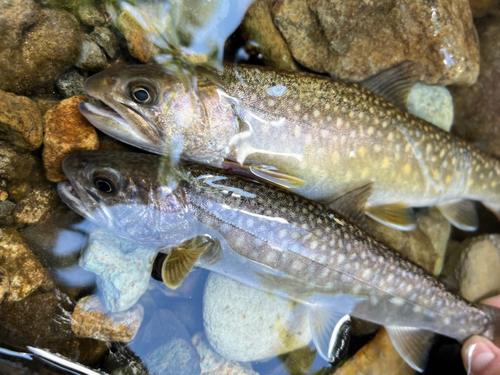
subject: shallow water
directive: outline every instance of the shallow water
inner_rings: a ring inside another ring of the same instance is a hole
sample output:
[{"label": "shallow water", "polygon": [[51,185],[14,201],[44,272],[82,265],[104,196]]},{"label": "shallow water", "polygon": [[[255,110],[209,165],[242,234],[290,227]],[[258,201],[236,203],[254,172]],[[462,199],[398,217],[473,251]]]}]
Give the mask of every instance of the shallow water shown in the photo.
[{"label": "shallow water", "polygon": [[[238,285],[227,286],[227,295],[217,294],[221,306],[208,310],[207,284],[219,285],[206,269],[194,269],[178,289],[169,289],[161,280],[162,255],[152,262],[157,251],[121,240],[71,211],[58,197],[55,181],[61,181],[60,160],[46,150],[63,153],[65,138],[57,133],[71,133],[73,152],[81,148],[144,152],[114,140],[100,131],[92,133],[86,127],[71,129],[72,124],[82,122],[74,103],[66,109],[49,112],[64,99],[86,94],[83,90],[83,80],[108,67],[151,61],[164,62],[174,57],[175,64],[168,65],[181,77],[190,79],[196,65],[220,67],[223,55],[226,61],[292,69],[304,64],[301,70],[314,72],[317,66],[303,57],[295,62],[288,51],[278,62],[275,56],[288,42],[294,58],[304,55],[282,28],[283,39],[255,42],[259,35],[249,21],[236,30],[249,3],[191,1],[166,3],[160,1],[125,3],[132,17],[119,19],[120,7],[115,3],[80,1],[63,2],[46,0],[21,2],[14,0],[0,4],[0,23],[4,20],[4,44],[0,44],[0,80],[0,141],[0,196],[0,272],[4,269],[10,281],[9,291],[3,296],[6,277],[0,273],[0,374],[65,374],[69,373],[142,374],[318,374],[362,372],[385,373],[412,373],[390,345],[369,347],[388,335],[366,326],[356,330],[342,364],[332,367],[318,355],[312,342],[294,346],[293,351],[275,355],[302,331],[283,333],[271,314],[284,310],[291,316],[298,311],[279,298],[261,291],[262,297],[246,298]],[[500,233],[500,224],[493,213],[477,203],[480,228],[473,233],[451,228],[443,218],[431,222],[430,227],[452,232],[441,246],[443,252],[431,261],[445,263],[443,278],[457,290],[456,277],[458,242],[487,233]],[[245,361],[224,357],[222,346],[214,349],[205,334],[207,325],[227,324],[239,333],[221,338],[212,333],[211,339],[242,348],[269,344],[258,338],[268,331],[278,337],[271,347],[271,354],[258,360]],[[431,349],[425,374],[465,373],[460,358],[460,343],[439,335]],[[475,51],[467,51],[468,41],[462,41],[461,51],[456,45],[444,46],[446,72],[426,72],[427,83],[447,84],[472,84],[470,76],[454,74],[460,50],[468,70]],[[388,232],[374,224],[384,242],[399,243],[405,256],[415,256],[417,262],[427,257],[425,250],[411,244],[421,240],[431,248],[437,236],[420,228],[414,238]],[[492,116],[474,121],[486,124],[477,133],[454,125],[451,130],[495,157],[496,130]],[[474,116],[474,110],[495,112],[494,104],[485,107],[471,105],[460,86],[451,89],[460,121]],[[493,81],[488,93],[500,93],[500,56],[492,53],[481,68],[489,72],[488,78],[480,77],[478,82]],[[488,10],[491,14],[474,19],[485,46],[493,45],[488,33],[500,24],[496,10]],[[87,296],[94,296],[92,308],[97,312],[89,320],[77,322],[76,306]],[[335,68],[317,69],[315,73],[344,78],[350,73],[340,68],[341,63]],[[475,298],[480,299],[500,292],[500,285],[490,285]],[[262,6],[252,12],[254,18],[272,19]],[[422,221],[433,215],[425,207],[416,211]],[[352,80],[359,81],[370,74],[361,67]],[[52,358],[47,363],[47,352],[61,354],[68,362]],[[127,279],[136,269],[152,276]],[[258,318],[261,306],[268,308],[270,319]],[[126,324],[117,327],[105,319],[106,314]],[[141,39],[145,28],[153,37],[153,44]],[[363,363],[356,355],[368,357],[377,353],[372,363]],[[2,91],[33,100],[22,103]],[[110,314],[103,304],[117,307],[118,315]],[[336,52],[345,49],[344,41],[337,41]],[[431,18],[439,35],[435,8]],[[275,16],[274,25],[283,24],[282,16]],[[39,128],[26,126],[30,121],[39,124]],[[217,323],[219,317],[231,319]]]}]

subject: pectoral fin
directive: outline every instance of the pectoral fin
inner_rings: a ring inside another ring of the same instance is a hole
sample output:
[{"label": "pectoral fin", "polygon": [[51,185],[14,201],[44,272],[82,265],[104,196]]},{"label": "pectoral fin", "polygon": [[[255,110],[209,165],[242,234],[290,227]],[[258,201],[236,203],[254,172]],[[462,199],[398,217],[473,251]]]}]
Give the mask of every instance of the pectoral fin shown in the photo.
[{"label": "pectoral fin", "polygon": [[381,96],[395,105],[406,110],[407,99],[413,86],[418,80],[418,76],[413,62],[409,61],[405,61],[395,66],[385,70],[369,78],[361,83],[367,89]]},{"label": "pectoral fin", "polygon": [[410,231],[416,229],[416,220],[412,208],[404,204],[393,204],[374,207],[366,207],[366,214],[371,218],[389,227],[399,230],[406,231]]},{"label": "pectoral fin", "polygon": [[187,241],[177,247],[172,248],[163,262],[162,269],[162,278],[165,285],[171,289],[176,289],[181,286],[184,280],[195,265],[198,260],[204,253],[209,252],[214,245],[214,241],[207,236],[199,236]]},{"label": "pectoral fin", "polygon": [[422,373],[424,371],[428,353],[432,344],[434,333],[429,331],[424,330],[413,327],[390,326],[385,327],[394,346],[403,359],[415,370]]},{"label": "pectoral fin", "polygon": [[325,360],[332,364],[336,364],[340,362],[346,353],[349,344],[350,338],[351,320],[348,314],[341,313],[322,307],[316,306],[312,306],[309,311],[310,324],[313,341],[318,352]]},{"label": "pectoral fin", "polygon": [[448,221],[456,227],[464,231],[475,231],[478,227],[479,224],[477,214],[474,203],[471,201],[453,201],[455,202],[444,203],[437,206],[439,210]]},{"label": "pectoral fin", "polygon": [[369,183],[350,191],[338,198],[326,204],[327,207],[333,211],[339,213],[362,227],[365,225],[365,213],[366,203],[372,191],[373,183]]},{"label": "pectoral fin", "polygon": [[308,182],[299,178],[282,173],[277,170],[267,166],[250,166],[249,168],[252,174],[257,177],[278,186],[289,189],[296,188],[304,185]]}]

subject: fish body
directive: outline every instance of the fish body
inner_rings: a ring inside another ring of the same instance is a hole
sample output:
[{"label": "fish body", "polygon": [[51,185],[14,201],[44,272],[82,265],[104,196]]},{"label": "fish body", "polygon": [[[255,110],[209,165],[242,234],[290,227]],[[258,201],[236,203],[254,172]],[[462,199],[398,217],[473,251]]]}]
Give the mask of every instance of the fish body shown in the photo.
[{"label": "fish body", "polygon": [[[374,184],[367,202],[367,208],[401,204],[412,207],[437,205],[452,222],[463,229],[474,229],[444,205],[466,200],[478,200],[497,212],[500,208],[500,166],[499,162],[424,120],[412,115],[358,84],[340,82],[310,74],[293,72],[281,72],[261,67],[226,66],[223,73],[213,73],[210,79],[200,79],[196,89],[156,66],[128,66],[104,71],[88,79],[85,86],[88,93],[110,106],[113,110],[104,110],[87,103],[80,104],[81,111],[96,127],[122,141],[158,154],[171,153],[170,144],[173,134],[180,133],[184,141],[182,158],[219,167],[223,167],[223,160],[275,170],[284,175],[295,177],[304,182],[287,187],[304,197],[326,203],[369,182]],[[140,104],[133,95],[135,89],[142,87],[150,91],[151,101]],[[265,178],[265,172],[257,176]]]},{"label": "fish body", "polygon": [[[211,260],[201,258],[197,265],[222,274],[253,287],[272,292],[310,306],[312,312],[322,309],[335,316],[350,315],[386,326],[396,347],[407,361],[421,371],[421,363],[408,357],[396,334],[401,329],[409,333],[436,332],[462,341],[474,334],[480,334],[498,343],[498,310],[485,306],[478,308],[448,290],[437,280],[423,269],[374,239],[366,232],[320,204],[280,189],[241,178],[225,171],[190,165],[181,173],[161,165],[159,157],[152,155],[96,151],[72,154],[64,162],[64,170],[71,182],[58,185],[60,196],[72,209],[118,235],[146,245],[164,249],[196,236],[208,235],[220,241],[222,252]],[[110,182],[113,188],[101,192],[100,178]]]}]

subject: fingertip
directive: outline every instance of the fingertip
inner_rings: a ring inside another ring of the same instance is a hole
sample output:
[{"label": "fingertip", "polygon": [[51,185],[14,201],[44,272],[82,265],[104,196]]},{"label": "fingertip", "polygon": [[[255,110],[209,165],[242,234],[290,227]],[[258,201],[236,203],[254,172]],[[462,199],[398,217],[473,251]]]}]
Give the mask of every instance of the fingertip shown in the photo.
[{"label": "fingertip", "polygon": [[473,374],[477,375],[484,374],[491,374],[498,373],[499,369],[494,369],[490,368],[495,361],[495,366],[500,366],[500,350],[494,346],[491,342],[484,338],[479,336],[473,336],[467,340],[462,347],[462,360],[465,368],[468,372],[468,374]]}]

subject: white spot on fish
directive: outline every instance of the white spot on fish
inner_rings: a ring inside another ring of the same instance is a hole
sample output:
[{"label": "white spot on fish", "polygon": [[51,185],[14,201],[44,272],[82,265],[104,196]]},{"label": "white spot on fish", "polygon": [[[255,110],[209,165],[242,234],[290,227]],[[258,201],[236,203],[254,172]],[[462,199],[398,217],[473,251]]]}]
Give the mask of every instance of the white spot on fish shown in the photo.
[{"label": "white spot on fish", "polygon": [[399,306],[403,305],[405,301],[402,299],[398,297],[394,297],[390,299],[389,302],[391,302],[391,303],[396,305]]},{"label": "white spot on fish", "polygon": [[287,89],[286,87],[281,85],[276,85],[278,86],[273,86],[267,89],[267,94],[272,96],[277,97],[284,95],[287,91]]}]

